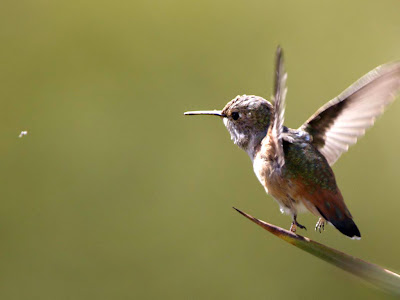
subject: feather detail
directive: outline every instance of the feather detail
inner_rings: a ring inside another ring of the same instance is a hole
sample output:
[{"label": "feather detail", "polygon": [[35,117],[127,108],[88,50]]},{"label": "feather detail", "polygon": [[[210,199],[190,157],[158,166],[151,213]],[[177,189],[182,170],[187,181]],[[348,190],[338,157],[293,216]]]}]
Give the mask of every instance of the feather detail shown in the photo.
[{"label": "feather detail", "polygon": [[327,189],[320,189],[314,190],[304,184],[304,180],[298,179],[293,181],[296,187],[296,196],[301,199],[305,207],[315,215],[324,219],[329,222],[342,233],[352,238],[360,238],[361,236],[359,230],[353,220],[350,212],[344,202],[343,197],[340,191],[337,187],[333,190]]},{"label": "feather detail", "polygon": [[285,104],[285,100],[287,92],[286,83],[287,78],[287,74],[285,71],[283,59],[283,53],[282,49],[278,46],[276,53],[275,77],[274,92],[274,120],[273,125],[270,132],[270,140],[273,144],[279,169],[280,169],[284,166],[285,162],[282,143],[282,137],[284,118]]},{"label": "feather detail", "polygon": [[400,62],[383,65],[373,70],[364,76],[338,96],[322,107],[303,124],[300,128],[313,136],[313,144],[326,158],[331,166],[333,165],[343,152],[346,152],[350,146],[356,143],[358,138],[364,135],[366,130],[374,124],[376,118],[382,114],[387,105],[394,101],[400,90]]}]

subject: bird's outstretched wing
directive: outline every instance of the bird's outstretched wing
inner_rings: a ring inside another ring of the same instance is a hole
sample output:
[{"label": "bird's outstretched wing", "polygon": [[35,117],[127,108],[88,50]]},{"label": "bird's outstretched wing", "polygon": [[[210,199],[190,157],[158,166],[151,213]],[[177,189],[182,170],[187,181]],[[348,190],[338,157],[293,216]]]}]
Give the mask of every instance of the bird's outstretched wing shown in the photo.
[{"label": "bird's outstretched wing", "polygon": [[396,62],[380,66],[366,74],[337,97],[330,101],[322,107],[299,128],[309,133],[313,138],[313,144],[325,157],[330,165],[333,165],[343,152],[346,152],[351,145],[355,144],[358,138],[364,134],[366,130],[373,125],[376,118],[383,113],[385,107],[393,101],[400,92],[400,62]]},{"label": "bird's outstretched wing", "polygon": [[274,98],[274,118],[273,125],[270,132],[270,137],[274,147],[276,154],[279,167],[282,168],[285,162],[282,141],[282,137],[284,117],[285,105],[285,101],[287,90],[286,86],[287,74],[284,68],[283,55],[282,49],[278,46],[276,53],[275,78],[273,100]]}]

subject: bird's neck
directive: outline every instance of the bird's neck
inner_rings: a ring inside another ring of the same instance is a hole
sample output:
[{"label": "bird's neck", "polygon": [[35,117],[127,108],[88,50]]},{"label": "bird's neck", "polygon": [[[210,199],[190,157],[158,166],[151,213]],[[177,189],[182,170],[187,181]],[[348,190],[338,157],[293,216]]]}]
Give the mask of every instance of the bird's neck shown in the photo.
[{"label": "bird's neck", "polygon": [[261,148],[262,141],[265,137],[267,135],[264,132],[251,136],[248,143],[245,148],[243,148],[249,156],[252,162],[253,162],[255,157],[260,150]]}]

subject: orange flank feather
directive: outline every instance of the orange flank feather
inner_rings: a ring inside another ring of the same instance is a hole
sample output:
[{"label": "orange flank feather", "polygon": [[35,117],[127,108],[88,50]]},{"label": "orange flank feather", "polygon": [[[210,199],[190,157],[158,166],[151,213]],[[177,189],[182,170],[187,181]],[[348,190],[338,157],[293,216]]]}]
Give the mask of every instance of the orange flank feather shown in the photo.
[{"label": "orange flank feather", "polygon": [[352,219],[352,215],[344,202],[343,197],[338,187],[334,189],[315,188],[304,184],[304,180],[300,178],[291,180],[296,195],[292,195],[297,199],[300,199],[306,208],[315,215],[322,218],[330,223],[338,229],[339,231],[348,236],[357,238],[362,237],[356,225]]}]

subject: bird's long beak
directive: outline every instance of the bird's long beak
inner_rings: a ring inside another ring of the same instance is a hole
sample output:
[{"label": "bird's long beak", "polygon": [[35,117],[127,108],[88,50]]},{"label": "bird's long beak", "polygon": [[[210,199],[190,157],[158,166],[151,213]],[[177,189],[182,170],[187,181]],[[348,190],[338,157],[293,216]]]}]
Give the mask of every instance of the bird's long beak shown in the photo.
[{"label": "bird's long beak", "polygon": [[189,111],[184,113],[184,115],[213,115],[222,117],[226,117],[225,116],[222,112],[222,111],[215,110],[213,111]]}]

